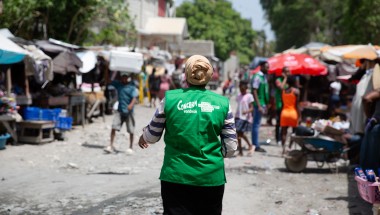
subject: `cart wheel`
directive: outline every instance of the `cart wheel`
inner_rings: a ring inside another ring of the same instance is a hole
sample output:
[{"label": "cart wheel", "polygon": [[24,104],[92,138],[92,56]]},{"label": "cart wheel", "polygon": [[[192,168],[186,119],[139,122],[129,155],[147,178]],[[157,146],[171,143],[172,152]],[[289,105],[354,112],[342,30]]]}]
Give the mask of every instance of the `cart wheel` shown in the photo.
[{"label": "cart wheel", "polygon": [[289,152],[285,159],[285,165],[287,169],[288,170],[296,173],[301,172],[306,168],[307,162],[307,155],[303,152],[300,150],[293,150]]}]

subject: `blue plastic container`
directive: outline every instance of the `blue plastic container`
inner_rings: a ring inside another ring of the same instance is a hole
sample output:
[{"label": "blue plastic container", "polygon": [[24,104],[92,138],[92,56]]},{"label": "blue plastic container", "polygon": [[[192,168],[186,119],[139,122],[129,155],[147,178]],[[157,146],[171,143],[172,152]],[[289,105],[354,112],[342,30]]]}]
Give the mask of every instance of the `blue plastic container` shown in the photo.
[{"label": "blue plastic container", "polygon": [[41,116],[41,109],[37,107],[26,107],[24,110],[24,119],[27,120],[40,120]]},{"label": "blue plastic container", "polygon": [[41,115],[41,119],[39,120],[52,121],[57,121],[60,113],[61,111],[61,109],[57,108],[53,109],[41,109],[42,114]]},{"label": "blue plastic container", "polygon": [[5,149],[5,145],[7,141],[8,138],[10,138],[10,134],[7,133],[3,135],[0,135],[0,149]]},{"label": "blue plastic container", "polygon": [[63,130],[70,130],[72,127],[73,118],[71,117],[58,117],[58,120],[56,122],[56,128]]},{"label": "blue plastic container", "polygon": [[24,120],[36,120],[53,121],[57,121],[60,113],[61,113],[62,109],[58,108],[52,109],[43,109],[36,107],[26,107],[24,110]]}]

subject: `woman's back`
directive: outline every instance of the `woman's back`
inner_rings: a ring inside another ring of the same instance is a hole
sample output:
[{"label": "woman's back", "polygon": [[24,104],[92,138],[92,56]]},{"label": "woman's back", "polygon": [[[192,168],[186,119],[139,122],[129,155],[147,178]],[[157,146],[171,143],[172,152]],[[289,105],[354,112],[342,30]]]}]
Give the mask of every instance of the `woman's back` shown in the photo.
[{"label": "woman's back", "polygon": [[283,105],[281,113],[280,126],[285,126],[296,127],[298,123],[297,101],[297,92],[295,88],[290,88],[282,91],[282,99]]}]

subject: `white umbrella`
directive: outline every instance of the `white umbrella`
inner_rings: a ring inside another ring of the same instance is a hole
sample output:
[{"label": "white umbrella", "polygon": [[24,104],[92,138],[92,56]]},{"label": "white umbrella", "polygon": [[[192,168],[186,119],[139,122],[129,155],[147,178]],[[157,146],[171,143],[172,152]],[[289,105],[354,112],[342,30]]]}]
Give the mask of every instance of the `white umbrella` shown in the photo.
[{"label": "white umbrella", "polygon": [[86,73],[92,70],[96,66],[97,60],[96,54],[92,51],[86,51],[82,52],[77,52],[76,55],[80,58],[83,63],[82,67],[78,69],[82,73]]}]

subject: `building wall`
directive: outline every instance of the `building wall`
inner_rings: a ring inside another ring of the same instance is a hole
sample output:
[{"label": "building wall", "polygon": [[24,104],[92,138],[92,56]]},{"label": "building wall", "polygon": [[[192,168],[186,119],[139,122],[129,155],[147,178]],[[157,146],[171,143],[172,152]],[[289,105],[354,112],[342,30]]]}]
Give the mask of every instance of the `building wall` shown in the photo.
[{"label": "building wall", "polygon": [[129,5],[129,12],[130,16],[134,19],[134,23],[137,29],[143,29],[147,21],[150,17],[157,17],[159,13],[158,11],[159,9],[159,0],[126,0],[126,1]]},{"label": "building wall", "polygon": [[181,47],[181,53],[186,56],[190,56],[195,54],[199,54],[208,57],[213,57],[215,56],[214,49],[214,42],[210,40],[184,40]]},{"label": "building wall", "polygon": [[166,17],[166,0],[158,0],[158,16],[162,17]]},{"label": "building wall", "polygon": [[229,79],[227,78],[229,77],[234,78],[235,73],[238,72],[239,66],[239,59],[235,54],[231,54],[229,58],[224,62],[223,75],[222,74],[223,80]]},{"label": "building wall", "polygon": [[[149,18],[158,17],[170,17],[173,15],[174,3],[171,9],[169,5],[166,0],[125,0],[128,4],[128,11],[131,17],[134,21],[135,26],[138,31],[143,32],[147,22]],[[137,47],[142,48],[147,48],[153,45],[160,47],[162,49],[167,50],[169,44],[164,40],[153,36],[140,34],[138,37]]]}]

